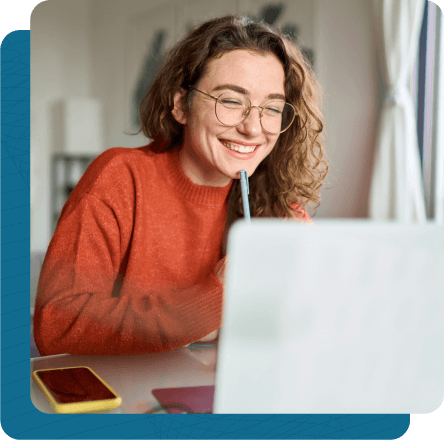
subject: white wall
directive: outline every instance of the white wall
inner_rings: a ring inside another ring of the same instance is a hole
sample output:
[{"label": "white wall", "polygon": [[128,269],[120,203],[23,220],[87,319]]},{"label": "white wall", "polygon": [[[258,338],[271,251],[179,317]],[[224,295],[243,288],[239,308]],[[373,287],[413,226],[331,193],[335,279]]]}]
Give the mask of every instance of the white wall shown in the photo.
[{"label": "white wall", "polygon": [[368,0],[315,0],[316,9],[315,14],[314,44],[317,52],[317,75],[325,91],[324,100],[325,132],[327,151],[331,167],[325,188],[322,192],[322,203],[317,211],[317,217],[340,217],[347,218],[366,217],[373,156],[373,147],[379,101],[379,76],[372,21],[372,2]]},{"label": "white wall", "polygon": [[[59,147],[53,143],[50,109],[58,99],[77,97],[98,98],[103,105],[105,126],[104,143],[105,147],[143,145],[147,140],[140,135],[130,136],[124,133],[128,128],[127,96],[129,79],[135,69],[133,53],[145,50],[144,32],[151,32],[156,14],[163,14],[163,19],[169,21],[176,30],[169,38],[171,43],[186,25],[209,16],[216,16],[229,12],[257,12],[262,5],[276,2],[263,0],[101,0],[49,0],[38,5],[31,17],[31,174],[33,193],[31,220],[31,250],[45,250],[50,239],[49,212],[49,155]],[[375,53],[371,17],[371,2],[367,0],[288,0],[286,14],[278,24],[283,24],[293,17],[300,26],[300,36],[303,43],[315,50],[317,75],[325,90],[326,146],[331,165],[329,188],[322,191],[322,202],[316,217],[364,217],[366,214],[378,93]]]},{"label": "white wall", "polygon": [[58,146],[53,144],[51,113],[54,103],[61,99],[73,97],[86,97],[92,95],[92,54],[90,50],[91,26],[90,0],[51,0],[38,4],[31,15],[31,250],[45,250],[50,240],[50,159],[52,151],[57,151]]}]

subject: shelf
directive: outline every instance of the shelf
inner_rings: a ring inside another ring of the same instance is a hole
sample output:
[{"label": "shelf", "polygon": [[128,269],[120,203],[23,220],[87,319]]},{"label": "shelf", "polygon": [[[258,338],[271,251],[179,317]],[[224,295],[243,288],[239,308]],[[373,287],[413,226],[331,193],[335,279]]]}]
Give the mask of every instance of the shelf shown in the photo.
[{"label": "shelf", "polygon": [[62,209],[71,192],[74,188],[90,164],[96,157],[96,155],[61,153],[57,153],[52,156],[51,164],[52,184],[51,206],[52,218],[52,233],[54,231]]}]

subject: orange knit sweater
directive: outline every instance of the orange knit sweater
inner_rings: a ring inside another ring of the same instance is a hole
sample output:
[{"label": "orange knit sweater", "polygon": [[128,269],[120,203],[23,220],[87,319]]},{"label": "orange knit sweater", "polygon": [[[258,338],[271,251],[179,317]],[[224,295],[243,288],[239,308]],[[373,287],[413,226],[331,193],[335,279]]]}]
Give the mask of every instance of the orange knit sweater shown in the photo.
[{"label": "orange knit sweater", "polygon": [[61,353],[84,354],[122,354],[156,352],[174,349],[200,339],[220,327],[222,310],[222,286],[212,272],[221,256],[221,246],[227,208],[228,193],[232,184],[221,188],[200,186],[192,183],[180,169],[178,149],[162,153],[155,153],[147,146],[135,149],[113,148],[101,154],[90,166],[70,196],[62,211],[56,230],[49,246],[41,271],[35,308],[34,325],[35,340],[41,355],[51,355]]}]

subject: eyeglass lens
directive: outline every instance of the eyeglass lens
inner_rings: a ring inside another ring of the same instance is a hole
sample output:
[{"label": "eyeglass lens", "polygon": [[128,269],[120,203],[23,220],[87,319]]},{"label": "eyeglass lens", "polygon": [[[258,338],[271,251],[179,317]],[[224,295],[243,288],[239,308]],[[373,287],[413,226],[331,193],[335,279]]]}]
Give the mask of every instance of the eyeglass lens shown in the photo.
[{"label": "eyeglass lens", "polygon": [[[266,103],[259,108],[260,114],[260,119],[262,127],[266,132],[277,134],[286,130],[291,124],[294,118],[294,108],[289,104],[281,100],[274,100]],[[234,92],[225,93],[218,98],[215,109],[217,118],[225,125],[234,126],[241,124],[248,116],[250,108],[250,101],[242,95]]]}]

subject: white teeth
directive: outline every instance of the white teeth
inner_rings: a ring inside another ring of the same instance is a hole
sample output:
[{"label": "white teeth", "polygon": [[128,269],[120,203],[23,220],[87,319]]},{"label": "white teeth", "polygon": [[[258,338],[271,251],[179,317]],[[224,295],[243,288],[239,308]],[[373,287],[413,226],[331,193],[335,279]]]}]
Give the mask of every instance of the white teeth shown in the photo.
[{"label": "white teeth", "polygon": [[232,150],[242,153],[250,153],[254,151],[255,150],[255,146],[250,147],[244,146],[237,146],[221,141],[222,144],[228,148],[229,148]]}]

